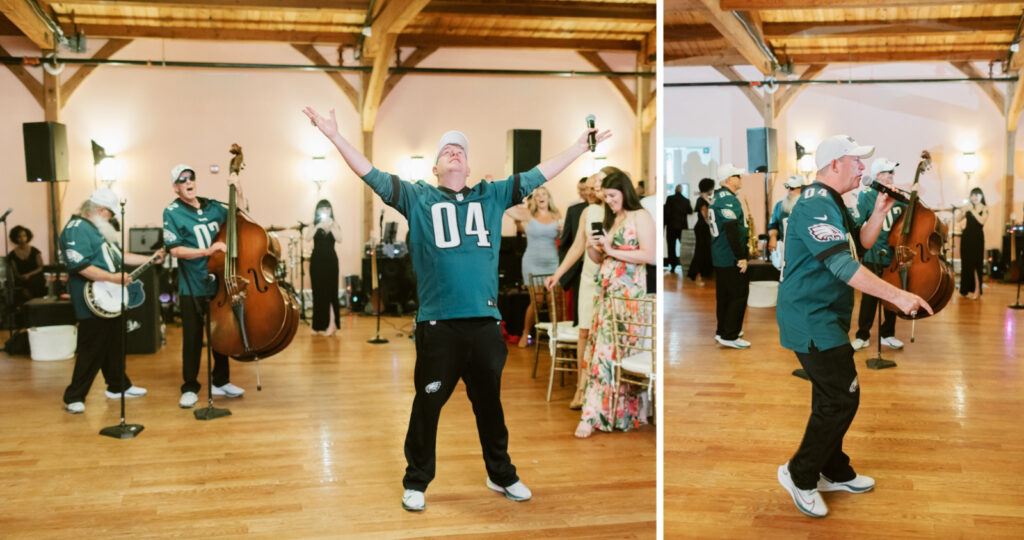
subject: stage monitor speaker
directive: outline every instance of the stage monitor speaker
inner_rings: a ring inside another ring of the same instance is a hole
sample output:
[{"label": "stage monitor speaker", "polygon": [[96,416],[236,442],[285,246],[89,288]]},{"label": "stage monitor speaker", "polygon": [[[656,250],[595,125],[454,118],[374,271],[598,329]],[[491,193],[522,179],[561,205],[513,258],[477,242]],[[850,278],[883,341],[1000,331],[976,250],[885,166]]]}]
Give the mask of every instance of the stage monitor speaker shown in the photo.
[{"label": "stage monitor speaker", "polygon": [[54,122],[36,122],[32,123],[23,123],[23,133],[27,182],[69,182],[68,149],[66,131],[66,125]]},{"label": "stage monitor speaker", "polygon": [[141,305],[127,312],[127,341],[126,350],[128,354],[152,354],[157,352],[160,348],[162,340],[160,325],[161,304],[159,299],[160,291],[159,266],[152,266],[139,276],[145,292],[145,299]]},{"label": "stage monitor speaker", "polygon": [[129,252],[147,255],[155,253],[163,244],[163,230],[159,227],[147,227],[143,228],[137,227],[129,228],[128,242]]},{"label": "stage monitor speaker", "polygon": [[521,129],[511,129],[507,133],[506,173],[510,175],[527,171],[539,164],[541,160],[541,130]]},{"label": "stage monitor speaker", "polygon": [[778,172],[778,158],[777,133],[774,128],[748,128],[746,133],[747,139],[748,171],[753,172],[766,172],[766,162],[769,172]]}]

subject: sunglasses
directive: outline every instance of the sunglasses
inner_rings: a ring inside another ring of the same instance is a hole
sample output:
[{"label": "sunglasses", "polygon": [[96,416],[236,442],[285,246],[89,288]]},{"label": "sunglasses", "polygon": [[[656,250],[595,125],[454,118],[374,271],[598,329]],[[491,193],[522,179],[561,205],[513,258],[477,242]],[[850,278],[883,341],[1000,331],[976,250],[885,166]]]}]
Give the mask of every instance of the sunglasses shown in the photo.
[{"label": "sunglasses", "polygon": [[195,177],[191,176],[184,176],[177,178],[174,183],[177,184],[181,184],[185,183],[189,181],[195,181]]}]

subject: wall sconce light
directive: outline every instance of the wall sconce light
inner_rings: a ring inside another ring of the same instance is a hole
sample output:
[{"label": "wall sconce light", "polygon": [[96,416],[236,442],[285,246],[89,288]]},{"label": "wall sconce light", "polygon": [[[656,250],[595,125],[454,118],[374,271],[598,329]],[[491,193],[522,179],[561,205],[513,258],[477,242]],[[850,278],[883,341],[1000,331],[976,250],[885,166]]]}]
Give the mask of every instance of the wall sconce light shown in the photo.
[{"label": "wall sconce light", "polygon": [[317,187],[318,195],[327,180],[328,175],[327,164],[325,156],[314,156],[309,161],[307,174],[309,178]]},{"label": "wall sconce light", "polygon": [[118,180],[121,174],[121,166],[119,161],[113,156],[108,156],[103,159],[95,167],[97,177],[105,184],[108,189]]},{"label": "wall sconce light", "polygon": [[607,156],[593,156],[591,175],[596,174],[601,171],[601,169],[607,166]]},{"label": "wall sconce light", "polygon": [[978,156],[973,152],[963,152],[960,158],[960,170],[965,174],[968,184],[970,181],[970,177],[977,172],[979,164]]},{"label": "wall sconce light", "polygon": [[799,158],[797,165],[798,172],[806,176],[810,176],[810,174],[816,171],[816,165],[814,159],[813,153],[806,153]]},{"label": "wall sconce light", "polygon": [[427,163],[425,157],[421,155],[414,155],[409,158],[409,165],[410,169],[409,172],[410,178],[415,181],[424,180],[426,176]]}]

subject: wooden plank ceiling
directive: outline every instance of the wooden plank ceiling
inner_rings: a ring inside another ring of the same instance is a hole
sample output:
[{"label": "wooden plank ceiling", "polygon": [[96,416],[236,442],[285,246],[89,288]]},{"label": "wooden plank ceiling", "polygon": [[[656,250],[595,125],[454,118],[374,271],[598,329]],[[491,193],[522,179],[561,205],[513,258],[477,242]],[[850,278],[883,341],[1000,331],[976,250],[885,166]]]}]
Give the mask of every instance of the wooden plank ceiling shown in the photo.
[{"label": "wooden plank ceiling", "polygon": [[743,17],[754,31],[760,34],[780,63],[825,64],[838,62],[959,61],[1001,61],[1007,59],[1024,7],[1024,3],[999,0],[957,1],[929,0],[665,0],[665,65],[761,65],[767,56],[757,50],[755,41],[749,37],[738,16]]},{"label": "wooden plank ceiling", "polygon": [[[39,0],[39,5],[69,36],[81,30],[89,38],[158,38],[204,40],[280,42],[359,47],[363,40],[361,30],[373,22],[367,11],[380,14],[392,0],[326,0],[135,0],[123,1],[91,0],[51,1]],[[641,51],[645,45],[653,50],[657,8],[656,0],[432,0],[406,25],[397,39],[397,47],[460,47],[547,48],[592,51]],[[0,16],[0,35],[17,34],[17,28]]]}]

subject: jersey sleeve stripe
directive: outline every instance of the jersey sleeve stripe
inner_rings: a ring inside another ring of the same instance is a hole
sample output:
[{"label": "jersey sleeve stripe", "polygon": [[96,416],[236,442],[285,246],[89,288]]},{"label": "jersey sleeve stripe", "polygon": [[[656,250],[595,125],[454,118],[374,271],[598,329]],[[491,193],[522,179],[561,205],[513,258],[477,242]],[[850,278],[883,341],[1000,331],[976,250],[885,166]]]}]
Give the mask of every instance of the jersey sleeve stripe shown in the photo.
[{"label": "jersey sleeve stripe", "polygon": [[838,253],[847,252],[849,251],[849,244],[844,242],[845,243],[837,243],[814,256],[820,262],[824,263],[826,259]]}]

